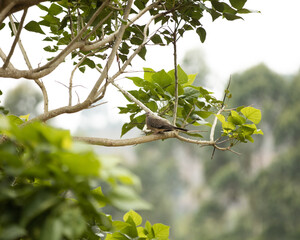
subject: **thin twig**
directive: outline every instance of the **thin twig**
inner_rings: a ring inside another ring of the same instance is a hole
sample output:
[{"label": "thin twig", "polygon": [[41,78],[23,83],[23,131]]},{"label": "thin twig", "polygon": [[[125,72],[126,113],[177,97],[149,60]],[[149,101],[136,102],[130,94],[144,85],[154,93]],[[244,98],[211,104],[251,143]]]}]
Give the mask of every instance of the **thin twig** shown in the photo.
[{"label": "thin twig", "polygon": [[176,24],[175,27],[173,34],[173,44],[174,54],[173,52],[174,58],[174,68],[175,86],[175,93],[174,91],[175,100],[173,114],[173,125],[177,124],[176,123],[177,116],[178,100],[178,76],[177,59],[177,47],[176,34],[177,36]]},{"label": "thin twig", "polygon": [[[38,85],[42,92],[44,103],[44,112],[48,112],[48,106],[49,102],[48,95],[47,91],[42,81],[38,79],[34,79],[35,83]],[[22,43],[21,39],[19,36],[18,43],[19,47],[21,51],[26,64],[29,70],[32,70],[32,66],[30,62],[29,58]],[[16,36],[17,32],[16,26],[11,15],[8,17],[10,18],[10,22],[12,27],[12,30]]]},{"label": "thin twig", "polygon": [[21,31],[23,27],[24,22],[27,12],[28,8],[25,8],[21,19],[17,33],[15,36],[15,38],[5,62],[4,63],[2,67],[4,69],[6,69],[9,63],[14,51],[16,45],[20,36]]},{"label": "thin twig", "polygon": [[194,109],[194,105],[189,112],[185,120],[184,119],[184,124],[183,122],[182,127],[184,127],[186,125],[187,121],[187,120]]},{"label": "thin twig", "polygon": [[[55,61],[61,58],[64,58],[65,56],[66,55],[72,51],[77,48],[76,43],[82,36],[86,31],[88,28],[95,20],[105,7],[108,4],[109,0],[106,0],[101,6],[93,15],[88,22],[80,31],[74,39],[68,44],[66,48],[61,51],[56,57],[49,62],[43,66],[34,70],[35,71],[40,71],[52,66]],[[84,42],[79,42],[77,43],[83,46],[84,44]]]},{"label": "thin twig", "polygon": [[[3,52],[1,48],[0,49],[0,57],[3,61],[4,62],[5,62],[7,57],[4,52]],[[11,70],[15,69],[12,63],[10,61],[7,68]]]},{"label": "thin twig", "polygon": [[96,32],[99,27],[103,25],[103,24],[113,13],[114,12],[110,12],[109,14],[96,25],[91,32],[86,35],[83,40],[88,40],[91,35]]},{"label": "thin twig", "polygon": [[87,57],[93,54],[93,52],[91,52],[87,54],[82,57],[82,58],[76,65],[72,71],[70,76],[69,85],[69,104],[67,105],[71,106],[72,104],[72,93],[73,81],[73,77],[76,70],[83,62]]},{"label": "thin twig", "polygon": [[11,1],[4,9],[1,9],[0,14],[0,25],[6,17],[7,15],[10,11],[15,5],[16,4],[15,1]]},{"label": "thin twig", "polygon": [[[230,76],[227,87],[225,91],[222,103],[221,108],[219,111],[220,113],[216,113],[218,114],[216,115],[220,114],[221,109],[223,112],[224,108],[225,102],[227,96],[227,92],[228,93],[231,81],[231,74]],[[210,137],[210,139],[211,141],[214,137],[214,133],[217,122],[217,116],[216,116],[214,120]],[[216,147],[215,145],[212,153],[211,159],[213,159],[215,153]]]}]

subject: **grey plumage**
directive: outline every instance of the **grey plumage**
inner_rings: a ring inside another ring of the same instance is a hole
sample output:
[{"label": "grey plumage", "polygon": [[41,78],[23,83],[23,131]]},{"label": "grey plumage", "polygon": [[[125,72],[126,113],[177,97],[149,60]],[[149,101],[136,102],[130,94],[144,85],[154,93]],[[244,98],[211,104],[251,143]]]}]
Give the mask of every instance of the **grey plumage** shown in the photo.
[{"label": "grey plumage", "polygon": [[176,130],[187,131],[189,130],[182,128],[174,126],[171,124],[170,124],[168,120],[158,117],[154,115],[149,112],[147,112],[146,115],[146,125],[148,129],[155,133],[159,133]]}]

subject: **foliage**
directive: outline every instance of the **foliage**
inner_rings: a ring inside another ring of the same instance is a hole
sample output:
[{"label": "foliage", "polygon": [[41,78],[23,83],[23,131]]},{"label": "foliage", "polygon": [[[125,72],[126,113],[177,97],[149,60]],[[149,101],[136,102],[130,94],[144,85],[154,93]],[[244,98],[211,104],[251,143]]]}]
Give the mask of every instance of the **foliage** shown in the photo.
[{"label": "foliage", "polygon": [[[131,11],[132,15],[136,14],[144,9],[151,4],[153,5],[149,12],[151,17],[155,16],[155,25],[168,26],[175,22],[178,26],[177,31],[181,37],[187,31],[193,30],[198,34],[201,41],[204,42],[206,37],[206,31],[202,25],[201,20],[205,12],[209,13],[213,20],[222,17],[228,20],[242,19],[241,14],[249,13],[250,11],[244,8],[245,1],[230,1],[230,4],[217,0],[211,0],[207,1],[199,0],[195,1],[191,0],[184,1],[180,0],[155,1],[143,0],[135,0],[133,9]],[[89,0],[79,1],[72,1],[62,0],[53,3],[49,6],[39,4],[39,8],[45,12],[45,14],[40,22],[33,20],[26,24],[24,28],[29,31],[45,35],[47,32],[51,32],[43,40],[52,44],[47,46],[43,50],[54,53],[60,50],[60,46],[68,45],[79,32],[89,21],[98,8],[100,8],[104,1]],[[121,0],[111,2],[111,6],[105,7],[101,14],[96,17],[91,25],[87,28],[86,32],[82,37],[87,41],[93,42],[113,33],[120,25],[129,23],[122,19],[127,1]],[[119,49],[119,57],[123,62],[127,60],[130,49],[134,49],[142,44],[144,38],[143,33],[146,24],[132,24],[124,34],[122,43]],[[84,72],[86,66],[94,69],[96,66],[103,67],[98,61],[107,59],[105,52],[108,47],[103,47],[91,57],[87,57],[80,65],[80,69]],[[151,40],[154,44],[167,45],[173,41],[173,33],[167,28],[153,34]],[[72,54],[72,58],[77,57],[76,63],[82,59],[81,53],[87,55],[83,50]],[[145,60],[146,47],[144,47],[138,55]],[[205,2],[211,2],[210,6]],[[99,24],[103,25],[99,29]]]},{"label": "foliage", "polygon": [[[192,124],[196,126],[203,125],[212,126],[206,119],[218,109],[222,108],[223,102],[215,98],[212,93],[202,87],[194,86],[193,84],[197,74],[187,75],[178,64],[178,99],[177,116],[179,120],[178,125]],[[161,70],[157,72],[150,68],[144,68],[144,78],[136,77],[127,77],[140,89],[128,91],[129,93],[139,100],[152,111],[166,118],[170,118],[174,116],[175,92],[175,87],[174,70],[169,71]],[[235,110],[231,110],[227,120],[223,114],[216,115],[222,124],[223,136],[229,137],[230,141],[230,147],[240,142],[254,141],[251,136],[254,134],[263,134],[262,130],[258,129],[256,125],[261,121],[261,110],[248,106],[250,107],[240,107]],[[121,114],[125,114],[130,113],[130,123],[125,123],[122,128],[122,136],[130,130],[135,127],[142,129],[145,121],[145,115],[140,113],[140,109],[135,103],[131,103],[124,107],[119,107]],[[189,134],[198,137],[203,137],[199,134]],[[128,101],[132,102],[132,100],[127,98]]]},{"label": "foliage", "polygon": [[[161,70],[157,72],[150,68],[144,68],[144,78],[136,77],[128,77],[139,89],[129,91],[129,93],[146,105],[151,110],[166,118],[173,116],[173,112],[175,99],[174,92],[175,85],[174,76],[174,70],[169,71]],[[178,68],[178,102],[177,115],[180,122],[179,125],[188,124],[200,125],[207,124],[205,120],[213,113],[212,110],[215,109],[221,105],[221,101],[218,100],[208,91],[202,87],[198,87],[192,86],[196,76],[195,74],[187,75],[179,65]],[[130,123],[124,124],[122,130],[122,135],[123,135],[134,127],[143,128],[141,123],[145,123],[145,115],[140,115],[140,109],[134,104],[129,103],[126,107],[119,107],[121,114],[125,114],[130,113]],[[129,98],[128,100],[132,102]]]},{"label": "foliage", "polygon": [[169,227],[159,223],[152,225],[148,220],[145,224],[145,227],[140,226],[142,223],[142,218],[139,214],[132,210],[128,212],[123,216],[124,222],[120,221],[113,221],[113,227],[117,230],[113,233],[107,235],[106,240],[126,240],[130,239],[149,240],[151,239],[156,240],[156,239],[161,240],[168,240],[169,234]]},{"label": "foliage", "polygon": [[[137,196],[134,189],[139,183],[135,176],[126,170],[116,165],[118,161],[111,159],[100,158],[91,151],[83,149],[81,152],[73,143],[68,131],[56,129],[37,122],[21,127],[23,120],[13,115],[7,117],[1,116],[0,121],[1,136],[0,155],[0,209],[1,213],[0,220],[0,239],[17,239],[21,238],[32,239],[97,239],[109,232],[113,233],[114,223],[110,217],[99,210],[107,204],[123,209],[137,208],[142,209],[150,207]],[[153,226],[148,226],[148,230],[158,234]]]},{"label": "foliage", "polygon": [[231,110],[226,122],[224,115],[218,114],[217,117],[222,124],[223,132],[223,136],[228,136],[231,141],[231,145],[236,144],[234,140],[238,141],[245,142],[249,141],[254,142],[254,141],[251,135],[256,134],[263,134],[262,130],[257,129],[256,125],[261,121],[261,111],[253,107],[241,107],[236,110],[238,111]]}]

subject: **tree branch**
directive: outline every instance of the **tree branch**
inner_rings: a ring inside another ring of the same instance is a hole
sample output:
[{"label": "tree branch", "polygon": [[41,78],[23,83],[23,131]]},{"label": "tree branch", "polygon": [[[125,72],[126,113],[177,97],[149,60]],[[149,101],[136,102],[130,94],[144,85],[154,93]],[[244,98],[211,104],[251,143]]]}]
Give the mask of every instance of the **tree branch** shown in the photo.
[{"label": "tree branch", "polygon": [[29,9],[25,8],[21,19],[17,33],[15,34],[15,38],[10,50],[10,51],[2,67],[5,70],[7,67],[10,61],[10,59],[12,56],[16,45],[19,39],[21,31],[23,27],[24,22],[27,12],[27,10]]},{"label": "tree branch", "polygon": [[[1,48],[0,49],[0,56],[3,61],[4,62],[5,62],[7,57],[4,52],[3,52]],[[11,70],[15,69],[13,65],[9,62],[8,67],[7,68]]]},{"label": "tree branch", "polygon": [[9,15],[13,13],[30,7],[38,4],[45,1],[49,1],[47,0],[1,0],[0,3],[0,24],[2,23],[5,18]]},{"label": "tree branch", "polygon": [[[91,100],[97,97],[97,92],[103,81],[107,76],[108,71],[110,68],[116,55],[118,49],[123,37],[124,32],[127,27],[128,26],[124,24],[123,23],[119,29],[119,33],[116,37],[111,53],[104,68],[102,73],[97,81],[94,86],[87,98]],[[129,0],[126,7],[124,11],[124,21],[127,21],[131,8],[133,1],[134,0]]]},{"label": "tree branch", "polygon": [[[42,92],[44,101],[44,112],[48,112],[48,101],[49,101],[47,92],[45,87],[43,83],[43,82],[38,79],[34,79],[35,83],[39,86]],[[29,59],[24,47],[22,43],[21,38],[18,39],[18,44],[23,56],[26,63],[30,71],[31,69],[32,71],[32,66]],[[17,34],[17,30],[14,22],[11,16],[11,15],[9,16],[12,28],[13,31],[15,35]]]},{"label": "tree branch", "polygon": [[178,99],[178,77],[177,60],[177,37],[176,24],[175,27],[173,34],[173,44],[174,54],[173,52],[174,58],[174,67],[175,87],[175,93],[174,91],[175,100],[173,114],[173,124],[175,127],[177,117]]}]

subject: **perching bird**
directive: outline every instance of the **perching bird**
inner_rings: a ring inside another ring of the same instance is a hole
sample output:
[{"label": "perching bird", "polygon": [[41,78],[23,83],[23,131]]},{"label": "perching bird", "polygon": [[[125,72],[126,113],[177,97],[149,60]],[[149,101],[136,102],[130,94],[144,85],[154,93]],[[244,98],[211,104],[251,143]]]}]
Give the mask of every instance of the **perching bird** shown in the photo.
[{"label": "perching bird", "polygon": [[153,114],[152,114],[149,112],[147,112],[146,115],[146,125],[148,129],[155,133],[161,133],[169,131],[178,130],[184,131],[186,132],[189,130],[171,125],[168,120],[158,117]]}]

